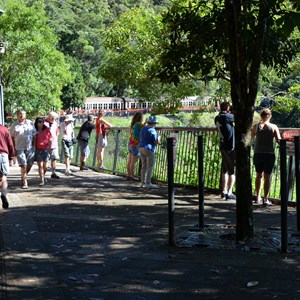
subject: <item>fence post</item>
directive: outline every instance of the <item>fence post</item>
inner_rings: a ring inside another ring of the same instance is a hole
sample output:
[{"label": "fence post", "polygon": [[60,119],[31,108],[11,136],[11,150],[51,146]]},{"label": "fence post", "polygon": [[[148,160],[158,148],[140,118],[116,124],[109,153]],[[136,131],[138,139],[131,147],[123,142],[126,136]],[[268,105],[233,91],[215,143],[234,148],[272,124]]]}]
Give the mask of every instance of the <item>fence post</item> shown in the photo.
[{"label": "fence post", "polygon": [[175,236],[175,212],[174,191],[174,154],[175,138],[170,137],[172,138],[167,138],[167,159],[168,163],[167,167],[168,171],[168,208],[169,228],[169,246],[174,246],[176,245]]},{"label": "fence post", "polygon": [[280,139],[280,183],[281,189],[280,187],[281,201],[281,252],[283,253],[287,253],[288,236],[287,223],[287,212],[288,204],[287,183],[287,167],[286,158],[287,154],[286,145],[286,140],[282,139],[281,141]]},{"label": "fence post", "polygon": [[119,148],[120,132],[122,131],[118,130],[116,138],[116,142],[115,153],[114,157],[113,170],[113,174],[116,174],[117,161],[118,157]]},{"label": "fence post", "polygon": [[296,186],[296,196],[297,214],[297,228],[298,234],[300,231],[300,136],[296,136],[294,137],[295,151],[295,168]]},{"label": "fence post", "polygon": [[203,140],[203,136],[198,136],[198,187],[199,207],[199,230],[204,229],[205,224],[204,223],[204,174],[203,161],[204,153]]}]

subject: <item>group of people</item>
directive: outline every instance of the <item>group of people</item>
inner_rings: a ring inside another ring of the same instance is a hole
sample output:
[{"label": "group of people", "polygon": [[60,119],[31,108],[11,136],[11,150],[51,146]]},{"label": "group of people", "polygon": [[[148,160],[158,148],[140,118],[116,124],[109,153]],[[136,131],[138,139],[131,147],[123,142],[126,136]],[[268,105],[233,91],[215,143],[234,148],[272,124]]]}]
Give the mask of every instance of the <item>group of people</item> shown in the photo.
[{"label": "group of people", "polygon": [[[254,142],[254,153],[253,162],[255,167],[256,173],[255,183],[256,203],[266,205],[272,205],[271,201],[269,201],[269,197],[271,185],[271,176],[275,162],[275,154],[274,141],[279,143],[281,138],[278,127],[270,122],[272,115],[270,109],[266,108],[261,111],[260,115],[261,119],[259,123],[253,125],[251,132],[251,135]],[[222,190],[221,197],[222,199],[231,200],[235,200],[236,196],[233,194],[233,190],[235,181],[235,163],[236,159],[235,144],[234,121],[234,116],[231,105],[227,102],[220,103],[220,112],[215,118],[215,124],[219,132],[220,138],[220,149],[222,158],[221,173]],[[261,197],[262,181],[264,179],[263,189],[264,191],[263,197]]]},{"label": "group of people", "polygon": [[65,175],[72,175],[70,168],[74,145],[78,141],[80,152],[80,170],[84,169],[85,162],[90,153],[88,143],[92,130],[96,128],[98,151],[98,160],[99,168],[103,170],[103,159],[104,149],[107,144],[106,130],[112,126],[103,119],[104,111],[101,110],[96,120],[96,125],[93,124],[94,119],[94,115],[89,115],[87,121],[82,124],[77,137],[75,137],[74,126],[74,119],[72,115],[66,115],[63,122],[59,123],[57,112],[51,111],[46,118],[42,117],[37,117],[34,122],[26,118],[26,111],[22,109],[17,111],[16,121],[12,123],[9,130],[4,126],[0,124],[0,183],[2,206],[4,208],[8,208],[7,191],[7,176],[9,168],[17,161],[20,168],[22,185],[22,189],[28,189],[28,174],[36,160],[40,181],[40,186],[44,186],[47,181],[45,174],[50,160],[51,178],[57,179],[61,178],[56,173],[56,163],[59,158],[58,138],[61,131],[62,139],[61,144],[65,160]]},{"label": "group of people", "polygon": [[[48,181],[45,176],[48,166],[49,159],[51,163],[51,178],[57,179],[61,178],[56,174],[56,163],[59,159],[58,144],[59,131],[62,133],[62,147],[65,159],[65,175],[71,175],[70,165],[73,154],[73,145],[78,141],[80,152],[80,170],[84,170],[86,161],[90,152],[88,145],[92,130],[96,129],[97,157],[99,169],[105,169],[103,162],[104,151],[107,145],[107,131],[112,125],[104,119],[105,112],[101,109],[94,125],[94,115],[89,115],[87,119],[82,125],[76,138],[74,131],[74,119],[72,115],[66,115],[64,121],[59,124],[58,119],[58,114],[52,111],[46,118],[40,117],[36,118],[34,123],[26,118],[26,111],[20,109],[17,113],[17,120],[13,122],[9,130],[4,126],[0,125],[0,183],[2,207],[8,209],[7,190],[7,176],[9,168],[16,159],[21,171],[22,189],[28,189],[27,176],[35,160],[37,163],[41,187]],[[156,147],[159,142],[159,137],[155,128],[158,123],[156,116],[151,116],[143,123],[143,113],[139,112],[133,116],[130,126],[130,136],[128,146],[129,153],[127,167],[128,176],[126,180],[136,180],[135,173],[137,160],[141,159],[141,188],[155,188],[151,181],[154,168]],[[279,143],[281,138],[278,127],[270,122],[272,115],[270,109],[263,109],[260,114],[261,119],[259,123],[254,125],[251,131],[252,137],[255,141],[253,162],[256,170],[255,188],[256,192],[256,202],[266,205],[270,205],[269,196],[271,184],[271,174],[275,163],[274,140]],[[221,198],[228,200],[237,199],[233,192],[235,181],[235,147],[234,116],[231,105],[227,102],[222,102],[220,106],[220,112],[215,118],[215,123],[220,135],[220,149],[222,157],[221,175],[222,189]],[[262,179],[264,179],[264,194],[261,198]]]},{"label": "group of people", "polygon": [[156,116],[150,116],[143,124],[143,115],[140,111],[133,116],[130,126],[130,135],[128,147],[129,154],[127,166],[128,177],[126,178],[129,180],[135,180],[134,176],[136,164],[140,157],[141,163],[141,188],[156,188],[156,186],[151,183],[151,180],[155,164],[155,157],[156,147],[159,142],[159,137],[155,128],[158,123]]}]

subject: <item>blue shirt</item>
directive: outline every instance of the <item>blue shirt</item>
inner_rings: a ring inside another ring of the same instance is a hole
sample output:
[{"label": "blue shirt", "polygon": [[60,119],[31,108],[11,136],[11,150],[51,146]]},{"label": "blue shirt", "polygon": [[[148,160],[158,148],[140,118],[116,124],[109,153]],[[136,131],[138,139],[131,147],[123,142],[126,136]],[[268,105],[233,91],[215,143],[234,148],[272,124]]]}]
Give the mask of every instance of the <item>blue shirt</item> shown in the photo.
[{"label": "blue shirt", "polygon": [[155,152],[156,148],[156,143],[158,140],[158,135],[155,129],[156,128],[146,126],[142,128],[140,132],[140,137],[139,148],[144,148],[153,152]]}]

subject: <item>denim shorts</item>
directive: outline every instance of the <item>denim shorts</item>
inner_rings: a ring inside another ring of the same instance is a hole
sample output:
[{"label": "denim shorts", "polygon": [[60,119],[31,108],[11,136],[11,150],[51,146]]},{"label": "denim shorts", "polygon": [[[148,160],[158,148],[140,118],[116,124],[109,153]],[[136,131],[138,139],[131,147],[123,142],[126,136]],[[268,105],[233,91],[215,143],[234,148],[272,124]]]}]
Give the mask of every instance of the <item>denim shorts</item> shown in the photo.
[{"label": "denim shorts", "polygon": [[16,153],[17,159],[19,166],[22,166],[33,165],[35,157],[35,151],[32,147],[32,149],[26,150],[17,150]]},{"label": "denim shorts", "polygon": [[3,153],[5,154],[0,154],[0,174],[4,175],[6,176],[9,172],[9,163],[8,154]]},{"label": "denim shorts", "polygon": [[140,156],[140,152],[139,151],[138,146],[130,146],[129,144],[128,149],[129,153],[130,153],[135,156]]},{"label": "denim shorts", "polygon": [[52,150],[51,148],[49,155],[50,155],[50,159],[53,160],[58,160],[60,159],[58,151],[58,148],[53,148]]},{"label": "denim shorts", "polygon": [[67,145],[65,140],[63,138],[62,141],[62,147],[64,152],[64,156],[66,157],[73,158],[73,147],[74,149],[73,145],[69,147]]},{"label": "denim shorts", "polygon": [[49,155],[48,150],[46,150],[36,149],[35,154],[35,160],[38,162],[48,162],[49,160]]},{"label": "denim shorts", "polygon": [[84,157],[88,158],[89,154],[90,154],[90,150],[88,145],[88,141],[84,140],[80,140],[79,138],[78,143],[78,145],[80,149],[80,155]]}]

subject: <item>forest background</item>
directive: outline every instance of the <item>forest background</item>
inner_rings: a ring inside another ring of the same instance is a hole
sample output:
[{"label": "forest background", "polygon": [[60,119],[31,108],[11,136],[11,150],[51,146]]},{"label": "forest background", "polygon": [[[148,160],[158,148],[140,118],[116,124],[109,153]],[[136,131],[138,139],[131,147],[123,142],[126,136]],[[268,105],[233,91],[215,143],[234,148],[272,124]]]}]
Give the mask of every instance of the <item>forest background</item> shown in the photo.
[{"label": "forest background", "polygon": [[[5,105],[5,113],[13,113],[19,108],[24,108],[30,116],[43,115],[52,109],[57,111],[74,107],[82,107],[85,98],[89,96],[111,96],[137,98],[141,101],[155,101],[156,113],[168,113],[175,114],[180,108],[180,100],[186,96],[197,95],[202,98],[210,97],[213,107],[215,103],[230,99],[230,83],[220,78],[209,81],[187,77],[177,85],[161,83],[153,74],[163,39],[162,15],[171,4],[170,0],[86,0],[82,1],[70,0],[61,1],[55,0],[36,1],[0,0],[0,8],[5,12],[0,18],[0,37],[5,46],[5,53],[0,54],[1,80],[4,87]],[[257,106],[263,98],[267,105],[272,104],[273,115],[277,124],[282,127],[300,127],[300,61],[299,56],[290,63],[283,74],[278,75],[275,69],[265,67],[261,68]],[[197,124],[197,119],[203,118],[204,108],[194,115],[191,125]],[[299,30],[293,34],[299,36]]]}]

